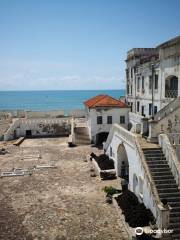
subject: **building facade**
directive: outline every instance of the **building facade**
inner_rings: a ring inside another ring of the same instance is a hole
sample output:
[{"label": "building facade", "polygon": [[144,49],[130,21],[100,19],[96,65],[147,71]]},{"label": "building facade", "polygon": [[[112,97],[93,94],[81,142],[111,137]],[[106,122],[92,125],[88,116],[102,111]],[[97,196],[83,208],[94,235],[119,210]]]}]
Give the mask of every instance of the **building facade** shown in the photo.
[{"label": "building facade", "polygon": [[84,103],[86,108],[87,116],[87,124],[90,138],[92,142],[101,144],[102,142],[106,141],[106,139],[113,124],[117,123],[126,128],[127,128],[128,124],[128,115],[130,108],[123,102],[113,98],[111,96],[105,95],[99,95],[97,96],[92,98],[88,100]]},{"label": "building facade", "polygon": [[126,67],[126,87],[127,93],[126,100],[128,104],[131,108],[132,112],[148,117],[154,116],[157,112],[165,106],[171,101],[179,96],[180,96],[180,85],[179,81],[180,77],[180,36],[173,39],[162,44],[155,48],[135,48],[127,52]]}]

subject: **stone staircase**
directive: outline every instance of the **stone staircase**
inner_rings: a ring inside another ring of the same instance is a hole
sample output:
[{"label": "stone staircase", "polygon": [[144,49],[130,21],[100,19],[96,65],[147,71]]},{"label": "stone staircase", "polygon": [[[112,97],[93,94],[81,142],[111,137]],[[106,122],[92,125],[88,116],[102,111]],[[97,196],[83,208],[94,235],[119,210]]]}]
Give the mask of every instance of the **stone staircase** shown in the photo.
[{"label": "stone staircase", "polygon": [[6,120],[4,121],[0,121],[0,140],[4,140],[4,134],[9,128],[11,123],[9,122],[11,121]]},{"label": "stone staircase", "polygon": [[160,198],[162,201],[162,199],[166,199],[168,203],[168,205],[172,208],[170,214],[170,222],[169,229],[173,229],[172,239],[175,240],[179,240],[180,238],[180,190],[179,190],[172,173],[165,156],[161,148],[159,147],[160,148],[154,147],[156,148],[142,148],[145,158],[153,179]]},{"label": "stone staircase", "polygon": [[85,126],[81,127],[76,127],[74,128],[75,144],[78,145],[87,145],[91,144],[87,127],[83,127]]},{"label": "stone staircase", "polygon": [[156,121],[158,121],[166,117],[172,112],[179,108],[180,108],[180,96],[179,96],[170,102],[168,104],[155,114],[154,119]]}]

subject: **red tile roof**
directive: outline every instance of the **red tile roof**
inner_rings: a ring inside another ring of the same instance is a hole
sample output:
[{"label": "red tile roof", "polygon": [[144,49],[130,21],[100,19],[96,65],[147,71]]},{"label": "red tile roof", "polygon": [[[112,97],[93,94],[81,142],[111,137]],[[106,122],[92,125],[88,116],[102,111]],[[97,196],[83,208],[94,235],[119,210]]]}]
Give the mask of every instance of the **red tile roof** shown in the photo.
[{"label": "red tile roof", "polygon": [[88,108],[103,107],[115,107],[124,108],[128,108],[128,105],[127,105],[123,102],[112,97],[108,95],[100,95],[96,96],[84,102],[84,103]]}]

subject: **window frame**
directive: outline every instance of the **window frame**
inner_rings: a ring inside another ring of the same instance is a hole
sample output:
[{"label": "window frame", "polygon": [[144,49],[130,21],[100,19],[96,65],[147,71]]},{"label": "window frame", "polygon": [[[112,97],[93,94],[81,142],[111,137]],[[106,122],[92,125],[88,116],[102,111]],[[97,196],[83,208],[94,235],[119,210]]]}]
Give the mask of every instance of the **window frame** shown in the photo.
[{"label": "window frame", "polygon": [[[102,116],[97,116],[97,119],[96,120],[97,120],[97,125],[100,125],[103,124],[103,119]],[[101,120],[100,119],[101,119]],[[100,120],[100,121],[99,121]]]},{"label": "window frame", "polygon": [[159,79],[158,74],[155,74],[154,83],[154,89],[157,90],[158,90],[158,81]]},{"label": "window frame", "polygon": [[[125,124],[125,115],[120,115],[120,124]],[[124,119],[123,121],[121,120]]]},{"label": "window frame", "polygon": [[[108,116],[107,117],[107,124],[112,124],[112,116],[110,115]],[[110,121],[109,122],[109,120],[110,120]]]},{"label": "window frame", "polygon": [[137,112],[139,112],[140,108],[140,101],[137,101]]},{"label": "window frame", "polygon": [[152,90],[152,76],[150,74],[149,79],[149,90]]}]

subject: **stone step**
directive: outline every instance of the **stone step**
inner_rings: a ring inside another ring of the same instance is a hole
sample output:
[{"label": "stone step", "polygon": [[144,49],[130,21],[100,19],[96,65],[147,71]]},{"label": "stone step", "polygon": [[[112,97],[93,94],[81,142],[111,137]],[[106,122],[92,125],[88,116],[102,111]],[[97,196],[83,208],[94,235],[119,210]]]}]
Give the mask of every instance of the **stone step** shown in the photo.
[{"label": "stone step", "polygon": [[85,140],[89,140],[89,136],[83,137],[84,136],[79,136],[75,135],[75,139]]},{"label": "stone step", "polygon": [[180,224],[180,214],[179,217],[175,217],[171,218],[170,216],[170,223],[175,223],[179,222]]},{"label": "stone step", "polygon": [[90,143],[77,142],[75,142],[75,145],[79,146],[86,145],[90,145]]},{"label": "stone step", "polygon": [[[164,172],[165,173],[166,172],[167,174],[167,172],[172,174],[169,168],[150,168],[150,169],[152,173],[158,172],[161,173],[159,172]],[[169,175],[170,174],[168,174],[168,175]]]},{"label": "stone step", "polygon": [[168,198],[166,199],[172,198],[176,198],[176,197],[180,198],[180,192],[178,190],[175,192],[163,193],[159,193],[160,198]]},{"label": "stone step", "polygon": [[171,203],[178,203],[176,204],[180,203],[180,196],[170,196],[164,197],[166,196],[160,196],[160,199],[164,199],[165,198],[167,200],[169,205],[171,206],[170,202]]},{"label": "stone step", "polygon": [[170,218],[173,218],[180,217],[180,212],[177,212],[176,212],[177,211],[179,211],[177,209],[178,209],[178,208],[175,210],[175,208],[173,213],[171,209],[170,216]]},{"label": "stone step", "polygon": [[148,163],[148,165],[163,164],[164,164],[169,166],[166,160],[147,160],[146,158],[146,162]]},{"label": "stone step", "polygon": [[173,188],[169,188],[167,187],[163,189],[159,189],[157,188],[159,194],[162,193],[172,193],[179,192],[179,191],[177,187]]},{"label": "stone step", "polygon": [[[180,222],[176,222],[176,223],[170,223],[169,228],[171,229],[171,228],[175,230],[175,229],[179,229],[179,232],[178,233],[180,233]],[[177,233],[177,232],[176,233]]]},{"label": "stone step", "polygon": [[173,175],[168,171],[151,171],[151,175],[154,177],[152,178],[156,177],[160,177],[169,176],[169,177]]},{"label": "stone step", "polygon": [[180,238],[176,238],[173,236],[179,236],[180,234],[180,229],[174,229],[172,236],[172,240],[180,240]]},{"label": "stone step", "polygon": [[175,209],[175,208],[179,208],[180,206],[180,201],[178,202],[172,202],[171,200],[169,201],[168,202],[168,203],[171,207]]},{"label": "stone step", "polygon": [[162,149],[157,147],[158,148],[143,148],[145,147],[141,148],[144,150],[142,151],[154,151],[161,150],[162,152]]},{"label": "stone step", "polygon": [[166,160],[166,158],[165,157],[153,156],[150,157],[149,155],[147,158],[146,156],[146,161],[151,161],[162,160]]},{"label": "stone step", "polygon": [[172,175],[170,176],[153,176],[153,179],[156,185],[167,184],[165,183],[170,184],[175,184],[176,183]]},{"label": "stone step", "polygon": [[163,189],[167,189],[165,188],[172,189],[170,188],[174,189],[174,188],[178,189],[177,185],[175,184],[157,184],[156,187],[158,190]]},{"label": "stone step", "polygon": [[145,157],[165,157],[165,155],[164,154],[159,152],[160,153],[144,153]]},{"label": "stone step", "polygon": [[172,240],[179,240],[180,238],[180,234],[173,234],[172,236]]},{"label": "stone step", "polygon": [[88,129],[83,127],[77,127],[79,128],[75,128],[74,131],[76,133],[88,133]]},{"label": "stone step", "polygon": [[180,205],[179,207],[177,206],[178,207],[174,206],[175,207],[172,207],[170,215],[171,214],[175,212],[180,214]]},{"label": "stone step", "polygon": [[91,141],[87,139],[88,140],[82,139],[75,139],[75,142],[86,142],[86,143]]},{"label": "stone step", "polygon": [[75,142],[76,141],[89,142],[91,141],[88,139],[81,139],[75,138]]},{"label": "stone step", "polygon": [[148,162],[148,165],[150,169],[157,168],[169,169],[169,165],[167,164],[149,164]]}]

